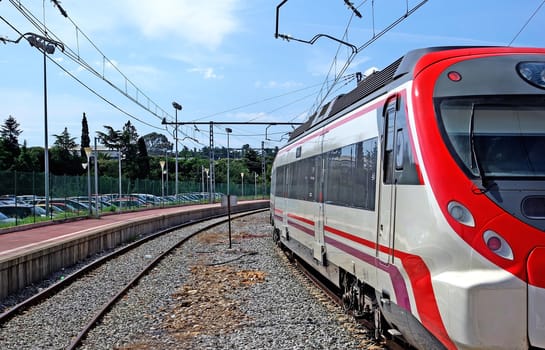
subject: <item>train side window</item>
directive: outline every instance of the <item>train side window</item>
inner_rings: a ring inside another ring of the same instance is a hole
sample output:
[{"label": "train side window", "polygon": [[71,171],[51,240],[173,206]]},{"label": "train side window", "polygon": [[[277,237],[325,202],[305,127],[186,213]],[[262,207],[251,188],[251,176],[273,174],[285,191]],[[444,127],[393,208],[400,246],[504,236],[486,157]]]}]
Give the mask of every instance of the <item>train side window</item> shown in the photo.
[{"label": "train side window", "polygon": [[396,114],[395,103],[392,103],[388,109],[384,121],[385,123],[384,128],[385,126],[384,134],[385,140],[383,160],[383,182],[386,184],[393,184],[394,157],[395,119]]},{"label": "train side window", "polygon": [[404,148],[404,138],[403,129],[398,129],[396,133],[396,145],[395,164],[396,170],[402,170],[403,168]]}]

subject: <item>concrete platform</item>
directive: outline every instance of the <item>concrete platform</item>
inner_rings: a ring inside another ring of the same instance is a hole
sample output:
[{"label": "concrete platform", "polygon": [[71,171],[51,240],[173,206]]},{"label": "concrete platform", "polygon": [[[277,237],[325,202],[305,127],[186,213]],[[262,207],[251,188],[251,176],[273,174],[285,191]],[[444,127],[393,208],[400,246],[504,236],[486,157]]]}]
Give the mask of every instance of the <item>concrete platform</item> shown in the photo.
[{"label": "concrete platform", "polygon": [[[37,227],[15,232],[0,234],[0,300],[31,284],[42,280],[53,273],[87,258],[98,252],[116,247],[139,236],[212,215],[221,215],[227,213],[227,209],[219,204],[206,204],[187,206],[155,209],[118,214],[105,215],[97,219],[95,218]],[[240,202],[231,208],[232,213],[249,210],[269,207],[269,200]]]}]

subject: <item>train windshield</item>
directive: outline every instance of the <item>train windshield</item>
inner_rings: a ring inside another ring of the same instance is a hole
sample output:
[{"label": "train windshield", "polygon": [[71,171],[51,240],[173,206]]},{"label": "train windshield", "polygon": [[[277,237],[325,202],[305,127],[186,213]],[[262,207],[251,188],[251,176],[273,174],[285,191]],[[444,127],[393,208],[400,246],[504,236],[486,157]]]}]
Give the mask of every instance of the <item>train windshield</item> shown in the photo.
[{"label": "train windshield", "polygon": [[437,109],[449,148],[462,166],[473,176],[482,178],[483,182],[485,178],[508,178],[517,177],[530,178],[545,177],[545,98],[541,96],[491,96],[483,97],[443,98],[437,101]]}]

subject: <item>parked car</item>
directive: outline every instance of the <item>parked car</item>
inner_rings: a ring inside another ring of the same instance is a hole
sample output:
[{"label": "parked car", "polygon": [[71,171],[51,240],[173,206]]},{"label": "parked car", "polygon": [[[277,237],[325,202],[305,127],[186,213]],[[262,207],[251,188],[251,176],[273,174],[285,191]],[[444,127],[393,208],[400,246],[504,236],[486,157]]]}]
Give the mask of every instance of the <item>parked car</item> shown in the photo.
[{"label": "parked car", "polygon": [[17,220],[15,218],[9,217],[4,214],[0,212],[0,224],[4,224],[13,223]]},{"label": "parked car", "polygon": [[16,218],[14,217],[21,218],[25,218],[31,216],[46,216],[46,213],[44,209],[33,205],[25,204],[4,204],[0,206],[0,212],[4,214],[9,217]]}]

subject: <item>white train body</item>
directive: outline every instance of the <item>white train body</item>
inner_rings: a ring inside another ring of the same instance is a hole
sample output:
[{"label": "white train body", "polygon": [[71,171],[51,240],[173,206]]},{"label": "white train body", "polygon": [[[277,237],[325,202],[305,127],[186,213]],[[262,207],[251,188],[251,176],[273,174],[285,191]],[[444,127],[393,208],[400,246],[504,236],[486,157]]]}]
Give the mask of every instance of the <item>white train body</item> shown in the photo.
[{"label": "white train body", "polygon": [[[479,349],[514,349],[545,348],[545,170],[545,166],[534,167],[535,174],[526,176],[494,173],[492,156],[484,153],[503,145],[510,133],[530,135],[532,145],[545,146],[545,63],[528,66],[543,68],[543,86],[522,77],[526,62],[545,62],[545,50],[504,48],[446,48],[413,51],[384,70],[366,79],[352,92],[333,101],[323,111],[329,114],[315,116],[279,151],[273,166],[271,197],[272,218],[277,239],[343,290],[350,304],[362,313],[384,316],[390,329],[400,332],[407,341],[418,348]],[[513,132],[510,124],[514,114],[518,124],[531,122],[532,126],[523,126]],[[545,160],[544,156],[529,157],[530,161]],[[490,70],[481,75],[474,73],[477,69]],[[513,102],[503,103],[513,97]]]}]

